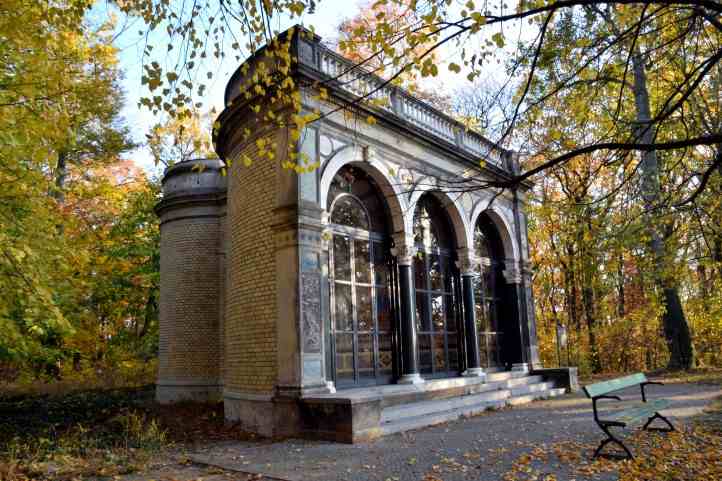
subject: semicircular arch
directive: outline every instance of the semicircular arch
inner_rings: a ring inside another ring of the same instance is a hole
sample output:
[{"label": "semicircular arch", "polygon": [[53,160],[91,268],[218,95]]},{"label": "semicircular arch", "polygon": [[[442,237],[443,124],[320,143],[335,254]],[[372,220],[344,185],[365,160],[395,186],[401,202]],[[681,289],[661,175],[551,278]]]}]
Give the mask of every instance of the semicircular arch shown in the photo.
[{"label": "semicircular arch", "polygon": [[409,227],[413,226],[413,216],[419,199],[425,194],[433,195],[440,203],[444,210],[447,214],[459,249],[469,248],[473,243],[473,232],[468,221],[463,207],[457,198],[452,197],[450,194],[438,189],[434,184],[429,182],[425,183],[419,181],[410,197],[407,219]]},{"label": "semicircular arch", "polygon": [[517,244],[514,240],[513,235],[514,231],[511,223],[500,209],[496,205],[488,206],[488,200],[484,199],[476,203],[472,212],[470,225],[475,229],[480,216],[485,213],[491,220],[495,226],[498,232],[502,242],[505,256],[515,260],[519,260],[519,253]]},{"label": "semicircular arch", "polygon": [[393,232],[402,232],[406,231],[404,212],[407,210],[403,192],[398,185],[388,174],[384,164],[376,158],[366,160],[362,149],[357,146],[349,146],[336,154],[324,167],[321,174],[320,187],[320,205],[325,209],[327,205],[328,195],[333,178],[340,169],[346,165],[350,165],[362,170],[372,178],[379,188],[389,209]]}]

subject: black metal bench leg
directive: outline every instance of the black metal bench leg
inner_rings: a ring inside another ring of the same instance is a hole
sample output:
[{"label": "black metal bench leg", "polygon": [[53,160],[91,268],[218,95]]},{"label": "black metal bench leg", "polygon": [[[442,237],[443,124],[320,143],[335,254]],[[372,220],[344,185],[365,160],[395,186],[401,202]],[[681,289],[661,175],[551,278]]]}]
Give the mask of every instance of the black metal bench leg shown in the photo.
[{"label": "black metal bench leg", "polygon": [[[610,432],[609,427],[601,424],[598,425],[604,432],[608,437],[601,442],[599,446],[594,453],[593,458],[596,458],[601,455],[601,452],[606,445],[610,443],[616,444],[622,448],[626,454],[626,459],[633,459],[633,456],[630,450],[618,439]],[[606,456],[612,456],[619,457],[619,455],[612,455],[606,454]]]},{"label": "black metal bench leg", "polygon": [[[643,430],[651,431],[668,432],[675,431],[675,429],[671,422],[665,417],[658,413],[655,413],[651,418],[650,417],[644,426],[643,425]],[[666,428],[651,428],[649,427],[655,419],[660,419],[665,422],[669,426]]]}]

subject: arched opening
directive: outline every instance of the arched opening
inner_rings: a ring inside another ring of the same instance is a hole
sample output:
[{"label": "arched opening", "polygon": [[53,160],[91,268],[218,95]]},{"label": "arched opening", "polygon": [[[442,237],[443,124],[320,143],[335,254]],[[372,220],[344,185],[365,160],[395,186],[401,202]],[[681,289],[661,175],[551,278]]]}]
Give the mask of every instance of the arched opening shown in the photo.
[{"label": "arched opening", "polygon": [[506,259],[505,245],[498,225],[489,213],[484,212],[479,215],[474,232],[474,251],[479,261],[478,266],[479,274],[476,278],[475,287],[476,318],[478,334],[481,366],[488,368],[508,368],[523,361],[519,301],[517,286],[507,282],[503,271],[509,267],[505,265]]},{"label": "arched opening", "polygon": [[332,234],[329,255],[329,280],[331,331],[330,339],[332,370],[338,388],[389,383],[394,375],[393,322],[393,312],[391,300],[391,267],[389,221],[388,208],[378,186],[372,178],[360,168],[346,165],[337,172],[331,182],[327,199],[327,209],[330,214],[329,227]]},{"label": "arched opening", "polygon": [[502,347],[504,343],[504,329],[501,320],[505,281],[503,275],[505,255],[501,238],[497,229],[490,217],[485,212],[479,216],[474,232],[474,246],[475,254],[479,262],[477,267],[479,272],[474,281],[475,313],[479,342],[479,350],[481,367],[492,368],[505,366],[502,354]]},{"label": "arched opening", "polygon": [[413,230],[415,246],[417,250],[413,265],[416,309],[416,320],[420,373],[426,377],[444,377],[457,375],[460,370],[460,350],[459,307],[460,291],[459,274],[455,264],[456,243],[448,216],[438,200],[431,194],[424,194],[416,204],[413,221]]}]

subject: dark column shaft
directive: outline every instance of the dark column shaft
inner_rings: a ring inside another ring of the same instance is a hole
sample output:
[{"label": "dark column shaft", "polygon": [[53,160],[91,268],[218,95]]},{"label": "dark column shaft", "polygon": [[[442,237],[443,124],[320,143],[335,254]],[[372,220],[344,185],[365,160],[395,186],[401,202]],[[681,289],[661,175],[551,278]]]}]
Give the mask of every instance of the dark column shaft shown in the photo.
[{"label": "dark column shaft", "polygon": [[412,269],[410,265],[398,265],[399,276],[400,318],[402,357],[402,376],[414,375],[419,373],[418,361],[417,338],[415,315],[415,303],[413,287],[412,288],[413,278]]},{"label": "dark column shaft", "polygon": [[464,317],[466,336],[465,336],[467,356],[467,369],[480,368],[480,363],[478,334],[475,316],[475,300],[473,286],[473,274],[462,275],[462,290]]}]

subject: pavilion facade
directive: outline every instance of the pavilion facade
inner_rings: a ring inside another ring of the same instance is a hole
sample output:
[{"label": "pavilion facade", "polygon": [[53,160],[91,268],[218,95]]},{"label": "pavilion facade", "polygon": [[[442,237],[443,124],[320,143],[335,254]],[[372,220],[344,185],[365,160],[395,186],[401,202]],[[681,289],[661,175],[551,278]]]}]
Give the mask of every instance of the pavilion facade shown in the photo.
[{"label": "pavilion facade", "polygon": [[[481,188],[487,180],[507,180],[519,170],[517,155],[498,146],[402,90],[388,85],[378,91],[390,100],[385,107],[355,106],[357,117],[375,116],[377,123],[349,122],[349,116],[332,110],[380,84],[379,78],[351,68],[350,62],[323,46],[318,38],[297,27],[291,45],[298,62],[293,71],[308,110],[318,109],[327,115],[306,127],[297,149],[321,167],[301,175],[274,162],[258,159],[249,168],[239,161],[229,162],[228,174],[222,176],[223,160],[201,160],[176,164],[166,172],[158,213],[161,219],[161,318],[160,363],[157,396],[160,401],[223,399],[226,417],[264,435],[307,434],[353,441],[377,435],[373,402],[363,403],[388,386],[418,391],[435,382],[484,384],[487,377],[500,372],[528,373],[539,369],[525,209],[530,184],[502,191]],[[257,158],[257,135],[286,147],[287,132],[260,121],[239,89],[248,70],[239,68],[228,83],[225,97],[227,109],[219,116],[215,142],[220,159]],[[312,94],[321,82],[329,91],[329,99],[322,101]],[[255,133],[247,139],[240,133],[250,128]]]}]

